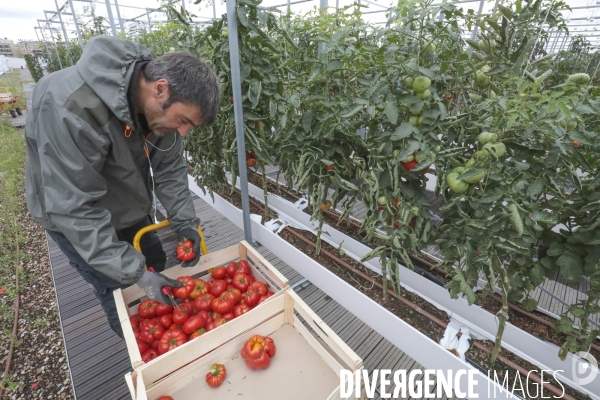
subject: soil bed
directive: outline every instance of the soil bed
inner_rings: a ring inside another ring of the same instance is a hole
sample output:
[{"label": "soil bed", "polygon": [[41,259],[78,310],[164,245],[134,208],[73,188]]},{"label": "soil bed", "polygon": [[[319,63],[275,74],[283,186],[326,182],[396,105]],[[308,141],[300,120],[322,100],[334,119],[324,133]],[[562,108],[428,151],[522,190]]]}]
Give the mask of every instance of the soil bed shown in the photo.
[{"label": "soil bed", "polygon": [[[373,277],[371,282],[346,269],[331,258],[322,253],[317,255],[314,248],[287,231],[283,230],[280,236],[304,253],[309,256],[349,284],[381,305],[434,341],[438,344],[444,333],[444,329],[426,317],[407,306],[394,297],[388,295],[387,301],[383,301],[382,290],[373,284],[373,280],[381,283],[381,275],[375,274],[360,263],[349,257],[337,255],[342,260],[356,269]],[[497,372],[499,376],[508,373],[511,389],[517,372],[498,360],[490,366],[488,354],[472,346],[465,355],[485,369]],[[444,322],[450,322],[447,314],[416,295],[404,290],[400,295]],[[499,354],[516,363],[529,371],[540,370],[536,367],[503,348]],[[237,207],[241,209],[241,199],[238,189],[230,196],[228,187],[224,190],[215,192],[231,202]],[[589,399],[589,397],[569,387],[563,383],[566,392],[577,400]],[[251,212],[263,216],[264,206],[251,199]],[[316,244],[316,236],[310,232],[299,230],[293,230],[312,242]],[[336,248],[322,241],[320,248],[334,254],[338,254]],[[551,375],[544,375],[544,381],[560,389],[561,387]],[[529,385],[529,393],[535,394],[537,387],[532,381]],[[483,341],[488,347],[493,348],[493,342]],[[270,209],[270,218],[275,218],[276,214]],[[526,385],[525,379],[521,377],[524,390]],[[525,391],[524,398],[530,398]],[[545,395],[549,395],[549,391],[544,391]],[[520,391],[515,393],[521,395]]]}]

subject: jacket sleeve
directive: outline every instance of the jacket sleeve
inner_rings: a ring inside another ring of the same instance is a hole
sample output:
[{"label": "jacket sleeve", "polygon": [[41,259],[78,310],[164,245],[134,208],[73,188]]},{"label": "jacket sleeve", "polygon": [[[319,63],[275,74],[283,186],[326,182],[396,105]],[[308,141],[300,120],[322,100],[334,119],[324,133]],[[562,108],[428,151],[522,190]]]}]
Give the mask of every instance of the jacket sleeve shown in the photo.
[{"label": "jacket sleeve", "polygon": [[183,139],[176,133],[176,141],[171,149],[167,151],[163,159],[154,171],[155,190],[157,196],[167,212],[167,217],[174,231],[178,232],[182,229],[190,227],[195,228],[199,226],[200,221],[196,214],[189,188],[187,173],[187,166],[183,158]]},{"label": "jacket sleeve", "polygon": [[103,274],[121,283],[134,284],[144,272],[145,257],[126,242],[118,240],[115,229],[111,224],[111,213],[106,209],[94,204],[107,193],[107,184],[101,172],[111,145],[111,139],[96,132],[89,124],[65,109],[51,105],[45,105],[40,110],[38,116],[40,121],[37,142],[41,166],[42,181],[47,217],[66,237],[89,265]]}]

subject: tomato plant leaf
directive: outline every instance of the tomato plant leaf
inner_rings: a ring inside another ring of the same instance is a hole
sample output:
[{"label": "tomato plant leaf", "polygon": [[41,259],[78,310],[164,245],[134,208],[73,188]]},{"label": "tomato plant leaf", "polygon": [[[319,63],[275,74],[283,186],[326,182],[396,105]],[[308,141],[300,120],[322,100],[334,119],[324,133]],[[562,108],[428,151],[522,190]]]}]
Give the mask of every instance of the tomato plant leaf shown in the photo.
[{"label": "tomato plant leaf", "polygon": [[402,151],[398,158],[401,160],[405,159],[410,155],[414,154],[416,150],[420,149],[420,143],[416,141],[409,141],[407,145]]},{"label": "tomato plant leaf", "polygon": [[490,76],[492,76],[510,69],[512,68],[512,66],[508,64],[501,64],[496,67],[492,69],[488,72],[485,72],[485,75]]},{"label": "tomato plant leaf", "polygon": [[537,304],[538,304],[537,300],[531,298],[527,298],[522,301],[521,305],[525,310],[530,312],[535,310],[537,308]]},{"label": "tomato plant leaf", "polygon": [[396,125],[398,118],[398,111],[396,105],[391,101],[387,101],[385,104],[384,109],[387,117],[391,124]]},{"label": "tomato plant leaf", "polygon": [[410,135],[414,133],[418,133],[418,129],[415,126],[408,122],[402,122],[401,124],[390,137],[391,142],[392,141],[397,141],[405,138],[410,136]]},{"label": "tomato plant leaf", "polygon": [[344,62],[343,62],[339,60],[332,60],[330,61],[329,61],[326,68],[329,72],[337,70],[344,65]]},{"label": "tomato plant leaf", "polygon": [[583,264],[581,258],[568,253],[562,255],[557,259],[556,263],[560,268],[561,273],[566,280],[570,284],[579,284],[583,275]]}]

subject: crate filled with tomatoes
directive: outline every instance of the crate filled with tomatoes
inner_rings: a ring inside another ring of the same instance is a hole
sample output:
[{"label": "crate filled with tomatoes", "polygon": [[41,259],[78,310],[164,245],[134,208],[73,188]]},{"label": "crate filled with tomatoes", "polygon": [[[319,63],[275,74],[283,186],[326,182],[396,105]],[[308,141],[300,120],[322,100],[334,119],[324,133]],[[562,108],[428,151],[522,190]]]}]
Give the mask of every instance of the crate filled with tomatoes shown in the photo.
[{"label": "crate filled with tomatoes", "polygon": [[[203,336],[204,340],[193,340],[165,354],[163,360],[154,360],[125,375],[133,400],[184,400],[204,398],[233,399],[341,399],[340,382],[341,371],[346,370],[354,373],[362,369],[362,359],[339,338],[292,289],[288,288],[276,294],[255,311],[242,315],[221,327],[219,332],[213,330]],[[354,394],[356,390],[343,389]]]},{"label": "crate filled with tomatoes", "polygon": [[289,286],[288,280],[253,248],[247,242],[243,241],[236,245],[213,253],[205,254],[195,266],[185,268],[179,265],[164,271],[164,275],[181,281],[183,285],[172,290],[174,305],[168,305],[146,298],[144,292],[136,285],[114,292],[118,312],[132,366],[136,369],[153,360],[162,358],[166,353],[195,340],[202,341],[205,334],[214,330],[219,331],[222,326],[245,314],[259,308],[275,294]]}]

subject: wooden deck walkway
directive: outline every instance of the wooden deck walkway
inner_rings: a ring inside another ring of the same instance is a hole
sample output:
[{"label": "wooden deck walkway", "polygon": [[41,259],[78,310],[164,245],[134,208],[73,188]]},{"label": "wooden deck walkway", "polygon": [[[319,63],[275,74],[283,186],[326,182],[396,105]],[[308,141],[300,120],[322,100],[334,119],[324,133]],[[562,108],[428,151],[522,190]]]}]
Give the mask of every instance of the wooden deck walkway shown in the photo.
[{"label": "wooden deck walkway", "polygon": [[[131,369],[124,342],[111,331],[98,301],[90,288],[69,264],[52,239],[48,236],[48,244],[62,327],[75,396],[80,400],[115,399],[130,399],[123,375]],[[394,370],[404,369],[408,371],[422,367],[404,353],[307,281],[296,288],[299,294],[316,313],[362,358],[366,369],[383,368]],[[201,199],[194,196],[195,211],[200,218],[209,251],[214,251],[233,245],[243,239],[243,232]],[[291,285],[303,281],[303,277],[263,247],[258,247],[259,252],[289,279]],[[158,233],[169,256],[173,251],[176,241],[176,235],[164,229]],[[175,264],[175,260],[169,259],[167,268]],[[293,398],[291,393],[284,398]]]}]

